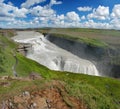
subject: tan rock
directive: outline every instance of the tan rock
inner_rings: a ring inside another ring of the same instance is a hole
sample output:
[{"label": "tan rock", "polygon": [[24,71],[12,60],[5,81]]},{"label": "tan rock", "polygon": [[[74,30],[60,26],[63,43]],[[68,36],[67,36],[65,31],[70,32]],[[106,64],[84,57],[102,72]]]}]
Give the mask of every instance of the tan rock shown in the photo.
[{"label": "tan rock", "polygon": [[26,108],[22,105],[20,104],[19,103],[17,108],[20,109],[24,109]]},{"label": "tan rock", "polygon": [[44,98],[39,97],[41,96],[36,96],[33,100],[34,104],[35,102],[37,106],[36,105],[37,109],[46,109],[48,107],[46,101],[46,99]]},{"label": "tan rock", "polygon": [[14,103],[23,103],[25,101],[19,96],[15,96],[14,99]]}]

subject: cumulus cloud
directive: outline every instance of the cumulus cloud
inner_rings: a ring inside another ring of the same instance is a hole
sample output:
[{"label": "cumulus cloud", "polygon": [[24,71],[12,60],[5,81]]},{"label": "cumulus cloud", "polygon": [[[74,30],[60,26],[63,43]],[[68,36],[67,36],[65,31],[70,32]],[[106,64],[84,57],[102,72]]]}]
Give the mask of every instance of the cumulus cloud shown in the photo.
[{"label": "cumulus cloud", "polygon": [[81,23],[81,27],[92,28],[100,28],[104,29],[102,28],[106,29],[110,29],[111,27],[109,23],[103,22],[105,23],[100,22],[96,22],[93,20],[88,20],[88,21]]},{"label": "cumulus cloud", "polygon": [[0,4],[0,8],[1,12],[0,10],[0,16],[3,17],[26,17],[26,15],[28,11],[27,9],[23,8],[19,9],[18,7],[15,7],[11,5],[6,4],[2,4],[1,6]]},{"label": "cumulus cloud", "polygon": [[58,26],[56,27],[60,26],[58,27],[64,27],[65,21],[65,15],[63,14],[59,15],[56,15],[52,17],[51,16],[50,22],[51,20],[51,25]]},{"label": "cumulus cloud", "polygon": [[10,12],[14,10],[14,7],[10,5],[5,4],[1,3],[3,4],[0,4],[0,8],[1,12],[0,10],[0,16],[3,17],[9,17],[14,15]]},{"label": "cumulus cloud", "polygon": [[8,4],[9,5],[13,6],[13,3],[9,1]]},{"label": "cumulus cloud", "polygon": [[80,11],[85,11],[83,12],[87,11],[91,11],[92,9],[92,7],[87,6],[85,7],[78,7],[77,9]]},{"label": "cumulus cloud", "polygon": [[66,15],[67,20],[71,22],[79,22],[80,21],[80,17],[79,16],[76,12],[72,11],[70,13],[69,11]]},{"label": "cumulus cloud", "polygon": [[62,4],[62,1],[52,0],[50,0],[50,2],[49,6],[55,5]]},{"label": "cumulus cloud", "polygon": [[113,29],[120,29],[120,19],[114,18],[116,19],[112,19],[110,22],[110,24],[111,24]]},{"label": "cumulus cloud", "polygon": [[22,18],[26,17],[26,15],[28,12],[28,10],[24,8],[18,9],[19,8],[15,8],[13,11],[14,16],[17,17],[22,17]]},{"label": "cumulus cloud", "polygon": [[0,3],[3,3],[4,1],[5,0],[0,0]]},{"label": "cumulus cloud", "polygon": [[84,15],[80,18],[83,20],[87,19],[86,18]]},{"label": "cumulus cloud", "polygon": [[88,16],[88,19],[95,18],[101,20],[105,20],[109,18],[109,7],[99,6],[98,8],[93,10],[93,12],[94,13],[88,14],[87,18]]},{"label": "cumulus cloud", "polygon": [[47,1],[45,0],[25,0],[27,1],[23,3],[22,2],[21,7],[25,8],[29,8],[34,5],[37,4]]},{"label": "cumulus cloud", "polygon": [[45,7],[39,6],[35,6],[37,7],[33,7],[30,11],[31,14],[37,16],[45,17],[49,16],[49,17],[55,13],[55,11],[53,9],[49,8],[48,9],[45,5]]},{"label": "cumulus cloud", "polygon": [[14,21],[15,19],[14,18],[6,17],[0,17],[0,22],[4,22],[8,21],[6,22],[10,21]]},{"label": "cumulus cloud", "polygon": [[64,20],[65,18],[64,14],[60,15],[59,15],[56,17],[60,20]]},{"label": "cumulus cloud", "polygon": [[[50,0],[50,3],[44,6],[36,5],[34,4],[38,4],[47,0],[25,0],[27,1],[23,3],[20,8],[13,5],[11,2],[5,3],[4,0],[0,0],[0,27],[4,27],[6,28],[11,27],[17,28],[42,27],[77,27],[96,28],[115,29],[120,29],[120,4],[118,4],[114,5],[114,6],[111,13],[109,13],[109,7],[102,6],[98,6],[97,8],[92,10],[92,8],[90,7],[78,7],[78,10],[81,11],[92,11],[91,13],[87,15],[82,15],[80,18],[79,14],[74,11],[66,12],[68,13],[59,14],[51,7],[54,5],[61,4],[63,3],[59,0],[60,1],[54,0]],[[28,20],[28,13],[31,16]]]},{"label": "cumulus cloud", "polygon": [[118,5],[114,5],[114,7],[112,11],[112,15],[111,13],[112,18],[120,18],[120,4],[116,4]]}]

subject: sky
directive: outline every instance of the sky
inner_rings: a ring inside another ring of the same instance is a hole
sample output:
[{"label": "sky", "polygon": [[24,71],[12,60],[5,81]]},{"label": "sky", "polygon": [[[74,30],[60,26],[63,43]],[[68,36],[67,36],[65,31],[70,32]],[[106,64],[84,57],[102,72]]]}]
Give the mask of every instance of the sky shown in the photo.
[{"label": "sky", "polygon": [[0,0],[0,28],[31,28],[50,27],[65,28],[70,27],[91,28],[110,29],[115,29],[120,30],[120,0]]}]

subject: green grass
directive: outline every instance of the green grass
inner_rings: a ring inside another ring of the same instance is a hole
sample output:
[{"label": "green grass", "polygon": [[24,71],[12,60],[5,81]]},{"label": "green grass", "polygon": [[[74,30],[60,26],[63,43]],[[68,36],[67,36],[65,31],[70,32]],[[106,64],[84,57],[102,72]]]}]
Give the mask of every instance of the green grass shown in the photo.
[{"label": "green grass", "polygon": [[[115,30],[111,30],[97,29],[89,29],[85,28],[87,29],[81,28],[50,28],[46,29],[47,28],[43,29],[38,29],[37,31],[42,33],[51,34],[58,34],[63,35],[67,38],[75,40],[73,39],[85,39],[83,40],[79,40],[85,42],[89,42],[89,43],[94,45],[94,43],[95,42],[96,47],[97,45],[100,46],[98,45],[102,46],[101,45],[106,47],[106,45],[112,45],[110,44],[119,45],[120,43],[120,31]],[[93,41],[91,40],[94,40],[94,42]],[[86,40],[88,41],[85,41]],[[97,43],[99,44],[96,44]]]},{"label": "green grass", "polygon": [[[87,33],[91,35],[92,34],[96,34],[97,36],[97,34],[101,35],[108,36],[120,37],[120,31],[114,30],[101,29],[97,29],[85,28],[43,28],[45,29],[41,28],[41,29],[36,30],[39,31],[43,33],[62,33],[66,32],[67,35],[67,32],[74,33],[72,32],[77,33]],[[78,34],[74,34],[75,36]]]},{"label": "green grass", "polygon": [[68,35],[55,33],[50,33],[49,35],[51,36],[64,38],[70,40],[79,42],[84,43],[91,46],[96,47],[98,47],[105,48],[109,46],[108,44],[100,40],[94,38],[82,37],[77,38],[79,37],[73,37],[72,35]]},{"label": "green grass", "polygon": [[[34,85],[36,85],[39,89],[42,85],[43,88],[44,83],[47,81],[56,80],[63,81],[65,84],[65,88],[68,93],[69,96],[73,96],[83,101],[89,109],[119,109],[120,105],[120,81],[112,78],[99,77],[81,74],[77,74],[73,73],[56,71],[49,70],[49,69],[41,65],[34,61],[30,60],[18,53],[16,53],[16,54],[18,61],[17,68],[16,68],[18,75],[18,76],[27,77],[31,72],[35,72],[41,75],[44,79],[45,80],[26,81],[20,81],[16,80],[10,81],[11,80],[6,81],[11,83],[12,84],[8,87],[4,87],[0,86],[0,100],[2,100],[2,98],[8,98],[9,96],[17,94],[21,92],[27,88],[28,90],[28,87],[30,88]],[[1,46],[0,44],[1,49],[0,50],[0,57],[2,64],[0,64],[1,67],[5,70],[4,72],[0,72],[0,76],[5,75],[12,75],[12,71],[11,67],[15,64],[15,59],[14,59],[12,51],[15,51],[15,49],[17,45],[15,44],[7,37],[0,36],[0,41],[3,45]],[[29,89],[29,90],[33,90],[33,89]],[[1,83],[1,79],[0,81]]]},{"label": "green grass", "polygon": [[9,38],[11,37],[7,37],[0,34],[0,59],[1,63],[0,66],[2,68],[2,72],[1,70],[0,75],[12,75],[12,66],[14,65],[15,61],[14,57],[13,56],[13,52],[15,49],[17,45]]}]

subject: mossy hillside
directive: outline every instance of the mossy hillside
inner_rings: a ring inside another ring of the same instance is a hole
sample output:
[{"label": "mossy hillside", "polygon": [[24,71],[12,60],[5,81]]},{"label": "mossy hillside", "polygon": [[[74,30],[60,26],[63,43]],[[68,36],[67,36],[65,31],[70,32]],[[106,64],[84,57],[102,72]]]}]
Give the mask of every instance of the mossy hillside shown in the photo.
[{"label": "mossy hillside", "polygon": [[[1,70],[0,71],[0,75],[12,75],[12,66],[14,65],[15,61],[14,57],[13,56],[13,52],[17,46],[18,45],[14,43],[11,39],[12,38],[10,38],[12,33],[10,32],[10,35],[6,36],[2,36],[4,35],[0,33],[0,63],[1,61],[0,66]],[[8,35],[9,33],[9,32],[7,33]]]},{"label": "mossy hillside", "polygon": [[[70,96],[74,96],[81,100],[83,100],[86,105],[91,109],[119,109],[120,105],[119,103],[120,101],[120,81],[115,79],[109,78],[99,77],[86,75],[82,74],[78,74],[66,72],[53,71],[41,65],[34,61],[30,60],[18,53],[16,53],[16,56],[18,60],[18,62],[16,70],[18,74],[18,76],[23,77],[28,77],[31,72],[34,72],[39,74],[45,79],[41,80],[29,81],[9,80],[6,80],[6,81],[11,83],[12,84],[8,87],[0,87],[0,98],[11,96],[24,90],[26,90],[26,87],[30,87],[29,91],[30,90],[34,90],[30,88],[34,85],[36,85],[39,89],[42,84],[43,86],[45,81],[49,81],[56,80],[63,81],[67,92],[69,95]],[[4,68],[5,72],[1,73],[0,74],[1,75],[13,75],[12,72],[11,68],[15,63],[14,54],[10,51],[12,51],[15,49],[16,45],[16,43],[14,47],[12,46],[11,47],[7,46],[7,47],[8,48],[3,50],[1,55],[6,57],[5,58],[5,60],[3,57],[3,61],[7,63],[2,64],[2,65]],[[9,43],[12,45],[14,45],[13,41],[9,39]],[[6,40],[6,44],[4,43],[6,46],[8,39],[6,39]],[[8,66],[9,67],[4,67],[6,66]]]}]

